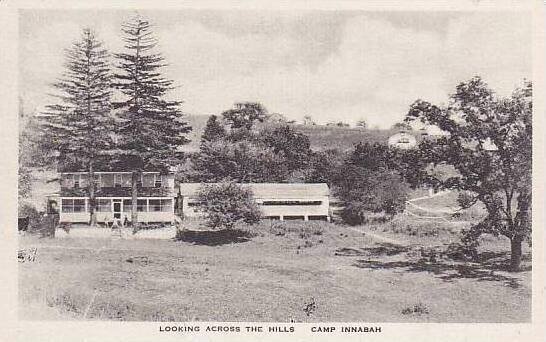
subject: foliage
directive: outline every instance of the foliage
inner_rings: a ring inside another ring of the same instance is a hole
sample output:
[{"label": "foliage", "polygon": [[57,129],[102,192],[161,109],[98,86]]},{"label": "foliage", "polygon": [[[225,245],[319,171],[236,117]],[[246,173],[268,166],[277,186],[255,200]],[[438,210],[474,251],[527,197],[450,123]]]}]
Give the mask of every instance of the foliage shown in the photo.
[{"label": "foliage", "polygon": [[261,135],[265,145],[273,149],[274,154],[280,154],[284,157],[287,168],[291,172],[305,168],[309,163],[312,152],[310,148],[310,144],[309,137],[302,133],[296,131],[288,125],[269,130],[265,130]]},{"label": "foliage", "polygon": [[227,180],[239,182],[281,182],[289,179],[296,180],[303,180],[307,178],[305,171],[310,161],[312,154],[308,137],[286,125],[279,127],[267,127],[260,131],[250,130],[246,128],[232,129],[224,136],[214,140],[208,139],[201,142],[200,151],[192,157],[194,171],[192,177],[195,181],[216,182]]},{"label": "foliage", "polygon": [[37,233],[44,235],[51,235],[51,230],[55,230],[55,223],[52,223],[43,216],[43,212],[39,212],[32,204],[25,202],[20,201],[18,208],[18,217],[28,217],[29,221],[28,232],[32,234]]},{"label": "foliage", "polygon": [[282,181],[288,172],[286,166],[282,157],[274,153],[273,149],[264,146],[261,142],[253,140],[244,140],[233,142],[222,140],[202,143],[200,152],[195,155],[192,160],[197,178],[196,181],[211,182],[217,182],[226,180],[230,180],[240,182],[255,182]]},{"label": "foliage", "polygon": [[267,111],[265,107],[259,103],[253,102],[243,102],[241,103],[235,103],[234,108],[227,110],[222,113],[223,118],[232,129],[243,129],[250,130],[254,126],[255,122],[264,122],[267,117]]},{"label": "foliage", "polygon": [[226,131],[224,127],[218,119],[217,115],[211,115],[207,121],[205,128],[201,137],[201,143],[216,141],[220,140],[226,137]]},{"label": "foliage", "polygon": [[458,85],[447,106],[437,106],[421,100],[416,101],[411,107],[407,117],[407,121],[419,120],[423,123],[436,126],[448,134],[434,141],[425,140],[419,145],[425,161],[438,165],[442,164],[451,165],[457,170],[458,174],[447,179],[437,181],[444,187],[466,191],[460,203],[465,209],[479,202],[483,203],[488,214],[485,219],[472,227],[465,236],[466,241],[476,241],[481,234],[503,235],[511,240],[511,269],[518,270],[521,259],[521,242],[531,237],[531,189],[532,167],[532,84],[528,82],[521,88],[516,89],[510,97],[500,98],[493,93],[482,79],[476,77]]},{"label": "foliage", "polygon": [[313,183],[327,183],[331,188],[337,180],[342,169],[346,157],[345,153],[336,149],[327,149],[329,150],[314,152],[311,158],[310,165],[310,171],[307,180],[305,181]]},{"label": "foliage", "polygon": [[393,124],[392,127],[393,130],[404,131],[411,131],[412,129],[411,125],[410,125],[406,122],[400,122]]},{"label": "foliage", "polygon": [[126,51],[115,55],[117,62],[118,71],[115,75],[115,87],[121,91],[121,99],[113,105],[118,110],[116,130],[118,137],[117,149],[116,153],[118,162],[125,168],[132,170],[132,196],[131,222],[137,222],[137,210],[136,205],[138,194],[137,183],[138,173],[146,169],[152,169],[164,171],[181,160],[182,154],[179,150],[179,146],[188,143],[186,135],[191,129],[183,119],[183,115],[179,108],[181,101],[167,100],[166,96],[169,91],[173,89],[173,81],[161,76],[160,69],[165,66],[163,57],[158,53],[153,52],[157,42],[152,33],[150,23],[139,16],[135,16],[130,21],[123,24],[122,29]]},{"label": "foliage", "polygon": [[404,181],[400,174],[390,162],[391,151],[388,146],[379,144],[359,144],[345,162],[335,180],[335,187],[337,195],[343,203],[342,218],[347,224],[359,224],[367,222],[370,213],[383,213],[390,217],[404,209],[409,187]]},{"label": "foliage", "polygon": [[155,168],[165,168],[178,161],[181,155],[177,147],[188,142],[185,136],[191,129],[183,120],[183,115],[179,108],[181,101],[173,101],[165,99],[167,93],[173,89],[173,81],[162,77],[159,70],[165,66],[164,59],[160,54],[153,51],[157,43],[151,30],[150,23],[139,16],[136,16],[122,25],[126,52],[116,53],[118,71],[115,75],[115,87],[121,91],[122,99],[114,104],[115,108],[119,110],[118,117],[117,132],[119,136],[117,148],[125,165],[129,165],[136,170],[150,167]]},{"label": "foliage", "polygon": [[82,167],[86,167],[100,155],[111,148],[112,140],[109,134],[109,126],[112,122],[110,117],[111,81],[110,69],[108,63],[108,53],[90,29],[84,29],[81,40],[75,43],[66,51],[66,70],[60,80],[52,85],[61,93],[54,96],[60,101],[56,104],[47,106],[47,110],[42,116],[41,126],[44,134],[44,142],[49,144],[58,152],[61,163],[77,162]]},{"label": "foliage", "polygon": [[18,176],[18,195],[19,201],[24,198],[28,198],[29,194],[30,196],[32,181],[32,176],[30,170],[26,167],[20,165],[19,167]]},{"label": "foliage", "polygon": [[216,184],[204,185],[200,190],[197,197],[200,211],[204,212],[207,221],[207,225],[212,228],[218,228],[229,229],[233,228],[236,223],[243,222],[249,224],[253,224],[259,222],[261,215],[259,208],[253,198],[252,190],[233,183]]},{"label": "foliage", "polygon": [[[89,172],[89,179],[93,178],[94,169],[100,158],[112,149],[113,141],[111,135],[112,120],[110,116],[111,104],[111,75],[108,60],[108,52],[102,46],[90,29],[84,29],[81,40],[73,44],[71,48],[66,52],[66,70],[61,79],[52,85],[61,93],[56,96],[59,102],[48,106],[42,122],[44,146],[58,151],[60,165],[62,169],[71,166],[77,169],[83,168]],[[89,182],[87,191],[90,201],[90,223],[95,224],[95,182]]]}]

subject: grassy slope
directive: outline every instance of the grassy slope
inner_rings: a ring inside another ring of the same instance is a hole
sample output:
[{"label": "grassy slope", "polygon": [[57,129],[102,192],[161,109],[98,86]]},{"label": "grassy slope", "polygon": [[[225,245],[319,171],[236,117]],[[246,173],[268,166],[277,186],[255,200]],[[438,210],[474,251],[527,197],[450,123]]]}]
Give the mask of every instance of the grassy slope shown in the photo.
[{"label": "grassy slope", "polygon": [[[313,150],[322,150],[336,148],[343,150],[348,150],[352,148],[355,143],[362,142],[368,142],[373,143],[377,142],[386,143],[389,136],[397,132],[396,130],[382,130],[338,127],[324,126],[308,126],[297,124],[291,126],[295,129],[309,136]],[[192,141],[188,145],[184,146],[184,150],[190,151],[194,151],[198,150],[200,137],[205,126],[208,116],[202,115],[188,115],[187,120],[189,124],[193,129],[188,138]],[[279,124],[264,124],[275,126]]]},{"label": "grassy slope", "polygon": [[[420,322],[517,322],[530,320],[530,271],[510,275],[486,265],[459,265],[450,261],[435,264],[423,263],[405,247],[386,244],[357,230],[370,230],[368,226],[355,229],[322,223],[312,225],[289,223],[272,228],[266,222],[257,229],[257,235],[247,241],[235,243],[219,240],[206,244],[198,239],[178,241],[66,239],[38,240],[27,236],[20,241],[23,246],[38,246],[37,262],[20,264],[20,302],[23,308],[34,307],[39,303],[59,309],[64,317],[81,319],[92,297],[96,295],[87,314],[88,319],[186,321],[191,320],[222,321],[265,321],[296,322],[319,321]],[[422,315],[403,315],[401,311],[418,303],[424,304],[431,313]],[[308,317],[302,308],[315,298],[317,309]],[[23,309],[22,319],[36,318],[36,311]],[[134,256],[147,256],[148,262],[126,261]],[[445,240],[430,236],[420,238],[441,244]],[[405,240],[401,232],[390,235]],[[419,243],[419,236],[413,236],[412,244]],[[381,232],[381,228],[376,226],[375,232]]]}]

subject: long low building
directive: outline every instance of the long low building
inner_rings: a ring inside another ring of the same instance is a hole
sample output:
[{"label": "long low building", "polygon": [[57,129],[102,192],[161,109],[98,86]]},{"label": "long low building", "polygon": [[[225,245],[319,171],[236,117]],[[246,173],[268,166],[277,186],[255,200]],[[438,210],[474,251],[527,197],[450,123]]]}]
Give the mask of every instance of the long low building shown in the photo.
[{"label": "long low building", "polygon": [[[249,188],[252,192],[255,200],[260,207],[264,217],[269,219],[288,220],[330,220],[329,209],[329,189],[327,184],[323,183],[245,183],[239,185]],[[183,217],[194,217],[202,215],[197,209],[198,204],[196,197],[198,192],[205,183],[181,183],[179,186],[179,208]]]}]

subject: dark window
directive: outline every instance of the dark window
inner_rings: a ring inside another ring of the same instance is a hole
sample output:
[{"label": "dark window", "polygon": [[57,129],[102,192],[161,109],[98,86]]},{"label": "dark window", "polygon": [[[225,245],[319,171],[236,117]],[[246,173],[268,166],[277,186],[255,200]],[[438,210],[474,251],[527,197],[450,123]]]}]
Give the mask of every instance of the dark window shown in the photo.
[{"label": "dark window", "polygon": [[277,205],[284,206],[292,206],[313,205],[321,205],[323,201],[300,201],[294,200],[292,201],[263,201],[262,205],[269,206]]},{"label": "dark window", "polygon": [[321,215],[309,215],[308,218],[308,220],[320,220],[327,221],[327,216]]},{"label": "dark window", "polygon": [[266,219],[273,220],[279,220],[280,218],[280,216],[267,216]]},{"label": "dark window", "polygon": [[304,216],[283,216],[283,219],[286,220],[304,220]]},{"label": "dark window", "polygon": [[140,212],[146,212],[147,210],[147,200],[145,199],[138,199],[137,202],[137,211]]}]

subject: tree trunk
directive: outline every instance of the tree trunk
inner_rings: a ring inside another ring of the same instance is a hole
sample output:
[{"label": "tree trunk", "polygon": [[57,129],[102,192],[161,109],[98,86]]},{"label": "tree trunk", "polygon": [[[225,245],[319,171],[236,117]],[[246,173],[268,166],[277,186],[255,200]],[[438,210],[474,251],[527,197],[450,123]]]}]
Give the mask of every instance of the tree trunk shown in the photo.
[{"label": "tree trunk", "polygon": [[93,227],[96,226],[97,221],[96,216],[96,206],[95,189],[94,170],[93,166],[93,162],[89,162],[88,173],[88,188],[89,200],[88,204],[89,208],[90,218],[89,224]]},{"label": "tree trunk", "polygon": [[515,272],[520,270],[520,267],[522,255],[522,239],[516,236],[511,239],[511,254],[510,267],[510,271]]},{"label": "tree trunk", "polygon": [[139,174],[137,171],[133,171],[132,174],[132,193],[131,214],[131,223],[133,227],[137,224],[138,220],[137,204],[138,194],[137,182]]}]

